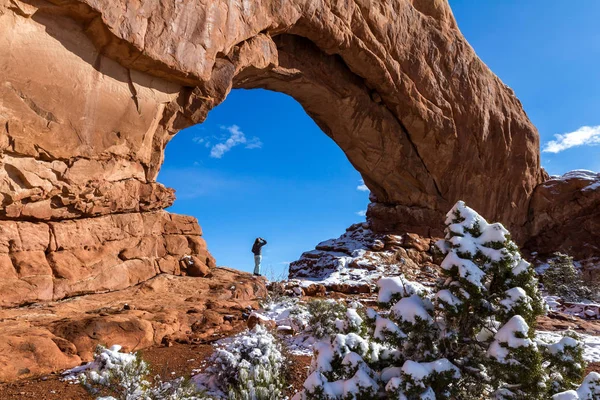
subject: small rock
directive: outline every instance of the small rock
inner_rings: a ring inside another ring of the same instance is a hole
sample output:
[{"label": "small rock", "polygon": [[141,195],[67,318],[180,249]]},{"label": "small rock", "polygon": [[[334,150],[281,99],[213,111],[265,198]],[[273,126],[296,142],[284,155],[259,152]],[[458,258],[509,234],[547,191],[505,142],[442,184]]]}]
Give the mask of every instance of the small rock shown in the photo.
[{"label": "small rock", "polygon": [[249,329],[253,329],[256,325],[261,325],[267,328],[268,329],[275,329],[276,327],[276,322],[273,320],[261,314],[260,314],[253,312],[249,317],[247,321],[247,325]]},{"label": "small rock", "polygon": [[326,288],[324,285],[318,284],[312,284],[302,289],[302,292],[304,296],[315,297],[324,297],[326,293]]},{"label": "small rock", "polygon": [[385,245],[383,242],[383,241],[376,239],[378,240],[374,240],[371,246],[371,249],[375,251],[380,251],[384,249]]},{"label": "small rock", "polygon": [[429,251],[429,243],[418,235],[413,233],[405,233],[402,238],[402,246],[406,248],[411,248],[420,251],[424,252]]}]

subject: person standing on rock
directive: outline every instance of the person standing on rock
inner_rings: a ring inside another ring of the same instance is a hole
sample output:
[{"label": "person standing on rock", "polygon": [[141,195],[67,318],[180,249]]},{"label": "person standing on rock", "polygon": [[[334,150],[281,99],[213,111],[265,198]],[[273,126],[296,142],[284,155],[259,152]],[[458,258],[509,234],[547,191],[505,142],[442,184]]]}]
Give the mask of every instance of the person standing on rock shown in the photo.
[{"label": "person standing on rock", "polygon": [[266,240],[260,237],[257,237],[252,247],[252,251],[254,255],[255,265],[254,271],[254,275],[259,276],[260,276],[260,265],[262,258],[262,247],[267,244]]}]

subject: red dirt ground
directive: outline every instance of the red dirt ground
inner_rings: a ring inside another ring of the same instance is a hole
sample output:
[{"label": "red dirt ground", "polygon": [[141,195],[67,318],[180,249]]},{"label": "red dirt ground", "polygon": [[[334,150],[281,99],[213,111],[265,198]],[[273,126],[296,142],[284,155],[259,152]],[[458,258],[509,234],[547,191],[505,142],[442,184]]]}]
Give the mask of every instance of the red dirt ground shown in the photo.
[{"label": "red dirt ground", "polygon": [[[207,367],[203,362],[210,356],[214,348],[211,344],[182,344],[174,343],[169,347],[154,347],[139,352],[141,358],[148,362],[153,375],[159,375],[163,381],[170,380],[181,376],[189,377],[194,369],[202,371]],[[90,395],[81,385],[60,381],[58,373],[45,377],[23,380],[15,382],[0,384],[0,400],[32,399],[45,400],[92,400],[96,397]],[[306,376],[311,360],[310,356],[290,356],[288,379],[289,386],[284,394],[291,396],[301,389]]]}]

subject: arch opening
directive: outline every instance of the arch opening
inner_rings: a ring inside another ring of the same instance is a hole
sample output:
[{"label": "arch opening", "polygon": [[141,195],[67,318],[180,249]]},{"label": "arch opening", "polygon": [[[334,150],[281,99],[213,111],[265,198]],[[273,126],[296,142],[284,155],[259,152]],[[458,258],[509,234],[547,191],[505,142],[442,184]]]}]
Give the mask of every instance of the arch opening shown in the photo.
[{"label": "arch opening", "polygon": [[316,243],[337,236],[353,223],[363,222],[368,201],[368,192],[362,183],[359,174],[336,143],[326,136],[295,100],[283,93],[259,89],[247,90],[234,88],[223,103],[213,109],[203,123],[182,130],[170,141],[165,150],[165,159],[156,181],[176,190],[176,201],[167,211],[196,217],[202,223],[203,235],[217,264],[247,271],[252,271],[253,261],[249,250],[255,237],[260,236],[266,238],[270,244],[263,251],[263,273],[272,278],[285,276],[287,265]]}]

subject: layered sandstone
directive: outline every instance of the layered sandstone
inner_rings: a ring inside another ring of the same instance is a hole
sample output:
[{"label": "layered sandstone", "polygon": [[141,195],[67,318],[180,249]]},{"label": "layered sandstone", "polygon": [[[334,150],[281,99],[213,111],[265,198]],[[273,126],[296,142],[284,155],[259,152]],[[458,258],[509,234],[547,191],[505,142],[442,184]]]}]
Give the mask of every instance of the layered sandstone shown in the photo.
[{"label": "layered sandstone", "polygon": [[[448,5],[442,1],[347,2],[343,4],[266,0],[231,4],[224,1],[194,1],[183,4],[141,3],[126,1],[83,1],[5,0],[2,27],[3,113],[3,156],[7,165],[15,165],[14,158],[26,157],[28,165],[5,168],[3,202],[7,218],[59,219],[162,208],[171,202],[170,193],[154,183],[167,141],[181,128],[203,121],[208,110],[220,103],[232,87],[264,88],[285,92],[296,98],[327,134],[337,142],[363,176],[381,208],[405,207],[418,225],[437,223],[450,204],[460,197],[491,219],[499,219],[514,227],[525,222],[528,198],[544,176],[539,166],[538,136],[513,93],[480,61],[459,32]],[[402,223],[400,216],[394,221],[378,219],[382,229]],[[132,203],[115,200],[115,193],[123,191]],[[29,179],[23,180],[17,171],[27,171]],[[124,181],[136,181],[125,188]]]},{"label": "layered sandstone", "polygon": [[[145,281],[159,274],[203,276],[209,271],[201,272],[200,268],[215,268],[214,260],[207,250],[202,234],[195,218],[158,211],[145,213],[108,215],[103,217],[49,222],[0,221],[0,273],[2,277],[0,284],[0,307],[14,306],[27,303],[56,300],[77,295],[123,289]],[[193,255],[195,262],[189,263],[181,258]]]}]

